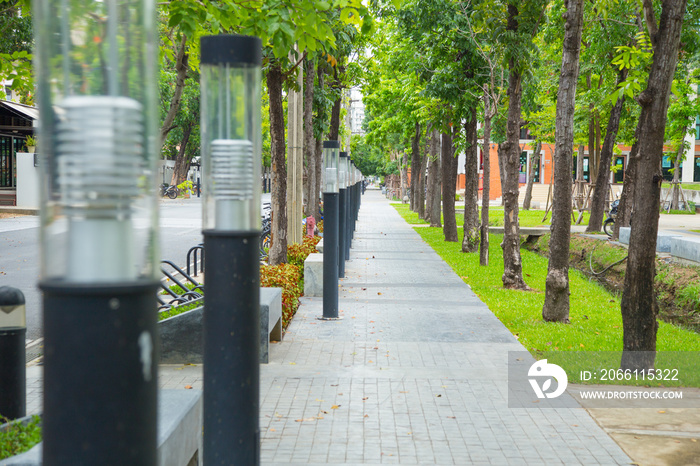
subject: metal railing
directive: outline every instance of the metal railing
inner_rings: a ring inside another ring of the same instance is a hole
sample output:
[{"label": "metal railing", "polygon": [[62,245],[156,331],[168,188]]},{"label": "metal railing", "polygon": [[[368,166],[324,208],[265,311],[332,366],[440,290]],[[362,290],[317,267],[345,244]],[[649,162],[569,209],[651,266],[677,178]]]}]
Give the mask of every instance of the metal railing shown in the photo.
[{"label": "metal railing", "polygon": [[[198,273],[197,267],[199,261],[199,271],[203,273],[204,271],[204,247],[203,242],[189,249],[186,258],[186,266],[187,274],[197,277]],[[198,260],[199,251],[201,251],[201,260]],[[191,264],[194,273],[191,274]]]},{"label": "metal railing", "polygon": [[[159,293],[156,298],[160,304],[158,311],[160,312],[169,310],[180,305],[193,303],[202,300],[204,296],[204,285],[198,282],[191,276],[171,261],[163,260],[161,263],[161,271],[165,278],[160,283],[160,287],[164,292]],[[174,289],[174,284],[179,288],[180,292]]]}]

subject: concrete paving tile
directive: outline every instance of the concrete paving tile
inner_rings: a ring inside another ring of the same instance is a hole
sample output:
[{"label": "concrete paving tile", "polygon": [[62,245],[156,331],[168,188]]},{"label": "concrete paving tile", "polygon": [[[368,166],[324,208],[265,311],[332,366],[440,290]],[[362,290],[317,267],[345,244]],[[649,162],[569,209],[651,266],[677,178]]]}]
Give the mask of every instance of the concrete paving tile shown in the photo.
[{"label": "concrete paving tile", "polygon": [[[301,305],[282,342],[270,346],[270,364],[261,365],[260,394],[261,461],[263,465],[390,464],[501,464],[628,464],[631,460],[583,409],[552,410],[510,409],[507,403],[508,351],[521,351],[525,349],[479,299],[375,190],[365,194],[345,278],[339,282],[339,304],[343,320],[330,322],[316,320],[323,312],[321,298],[302,298]],[[159,381],[161,388],[203,387],[202,366],[161,365]],[[28,406],[33,413],[41,411],[42,369],[31,368],[28,379]]]}]

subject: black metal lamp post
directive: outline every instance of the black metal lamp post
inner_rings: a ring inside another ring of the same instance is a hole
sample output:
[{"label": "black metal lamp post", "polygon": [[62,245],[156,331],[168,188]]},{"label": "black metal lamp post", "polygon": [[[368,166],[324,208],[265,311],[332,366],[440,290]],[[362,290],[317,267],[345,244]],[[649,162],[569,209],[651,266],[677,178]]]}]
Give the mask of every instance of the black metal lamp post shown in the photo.
[{"label": "black metal lamp post", "polygon": [[26,416],[26,364],[25,360],[26,312],[24,294],[17,288],[2,286],[0,290],[0,415],[10,420]]},{"label": "black metal lamp post", "polygon": [[348,170],[348,159],[347,152],[340,152],[338,169],[339,179],[339,207],[338,211],[339,227],[339,256],[338,260],[339,272],[339,278],[344,278],[345,274],[346,244],[348,240],[347,231],[347,218],[349,195],[349,189],[348,179],[350,174]]},{"label": "black metal lamp post", "polygon": [[206,189],[203,196],[203,224],[206,288],[204,311],[204,465],[256,465],[260,463],[259,400],[260,291],[259,268],[260,207],[261,127],[260,113],[262,48],[260,38],[250,36],[218,35],[201,38],[201,132],[203,173]]},{"label": "black metal lamp post", "polygon": [[201,195],[201,158],[197,157],[191,161],[190,166],[196,168],[196,180],[195,187],[198,199]]},{"label": "black metal lamp post", "polygon": [[355,222],[355,214],[357,207],[357,194],[356,171],[353,163],[351,162],[350,170],[352,173],[353,186],[352,191],[351,202],[351,206],[349,214],[349,224],[348,228],[349,230],[350,244],[354,238]]},{"label": "black metal lamp post", "polygon": [[154,0],[88,1],[43,0],[32,3],[36,45],[37,99],[41,116],[38,139],[42,148],[41,179],[41,288],[44,295],[44,365],[43,464],[156,465],[157,430],[158,338],[155,294],[158,282],[158,226],[156,186],[156,162],[159,150],[156,64],[158,60],[156,9]]},{"label": "black metal lamp post", "polygon": [[324,237],[323,270],[323,316],[318,319],[325,320],[336,320],[340,318],[338,314],[338,283],[339,233],[339,150],[340,146],[338,141],[323,141],[323,190],[324,212]]},{"label": "black metal lamp post", "polygon": [[354,201],[354,173],[352,167],[352,163],[349,157],[346,162],[349,179],[349,184],[347,200],[347,205],[345,227],[346,234],[345,251],[345,257],[349,258],[353,237],[352,230],[353,224],[352,220]]}]

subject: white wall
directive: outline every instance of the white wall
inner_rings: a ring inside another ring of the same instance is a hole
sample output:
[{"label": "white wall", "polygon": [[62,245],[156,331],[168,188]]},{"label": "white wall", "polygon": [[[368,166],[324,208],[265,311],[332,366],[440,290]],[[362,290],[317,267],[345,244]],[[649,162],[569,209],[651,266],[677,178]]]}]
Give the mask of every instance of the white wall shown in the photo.
[{"label": "white wall", "polygon": [[17,161],[17,206],[20,207],[38,209],[40,205],[39,180],[39,168],[34,166],[34,154],[28,153],[20,153],[16,153]]},{"label": "white wall", "polygon": [[169,185],[172,178],[172,175],[174,171],[175,164],[175,160],[158,160],[159,166],[158,185],[165,183]]}]

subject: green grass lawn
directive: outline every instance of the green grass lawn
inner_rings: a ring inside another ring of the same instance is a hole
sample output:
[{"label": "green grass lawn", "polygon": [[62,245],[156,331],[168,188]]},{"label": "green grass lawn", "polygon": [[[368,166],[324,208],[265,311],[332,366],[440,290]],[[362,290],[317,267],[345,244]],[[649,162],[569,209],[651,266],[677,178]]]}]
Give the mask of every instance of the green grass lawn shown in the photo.
[{"label": "green grass lawn", "polygon": [[[534,291],[523,291],[507,290],[502,287],[503,262],[500,244],[503,235],[490,235],[489,267],[480,267],[478,254],[466,254],[461,252],[461,233],[459,243],[445,243],[441,228],[414,228],[471,288],[499,319],[531,353],[536,354],[547,352],[622,351],[622,323],[619,299],[575,270],[570,270],[571,301],[570,324],[547,323],[542,320],[541,313],[544,300],[545,281],[548,264],[547,259],[533,252],[521,250],[524,279]],[[700,351],[700,335],[660,321],[656,348],[660,351]],[[682,386],[700,386],[700,375],[693,364],[683,373]],[[692,373],[691,379],[687,378],[688,373]]]},{"label": "green grass lawn", "polygon": [[[700,190],[700,183],[682,183],[680,186],[684,189],[691,190]],[[663,182],[662,184],[662,188],[670,188],[671,184],[668,182]]]},{"label": "green grass lawn", "polygon": [[[526,227],[547,226],[551,224],[551,212],[543,223],[544,211],[540,210],[531,210],[527,211],[520,209],[519,212],[520,227]],[[411,211],[408,204],[393,203],[392,205],[409,224],[428,224],[425,221],[420,219],[417,213]],[[503,226],[504,222],[504,209],[501,207],[489,207],[489,225],[496,226]],[[456,215],[457,225],[461,227],[464,222],[463,209],[458,209]],[[588,225],[589,213],[585,211],[581,225]],[[479,208],[479,216],[481,212]]]}]

